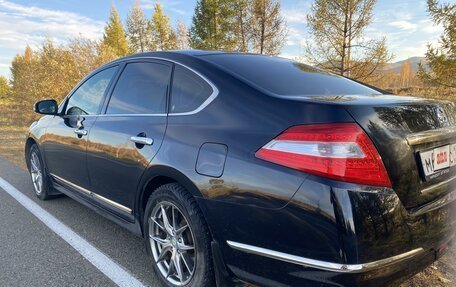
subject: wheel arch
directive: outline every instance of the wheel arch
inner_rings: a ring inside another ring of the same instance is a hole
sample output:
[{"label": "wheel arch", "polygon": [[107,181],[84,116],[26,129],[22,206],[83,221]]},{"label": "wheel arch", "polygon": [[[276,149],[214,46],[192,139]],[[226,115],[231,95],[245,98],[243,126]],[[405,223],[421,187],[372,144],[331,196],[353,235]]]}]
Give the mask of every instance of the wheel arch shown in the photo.
[{"label": "wheel arch", "polygon": [[169,183],[177,183],[183,186],[194,197],[201,197],[202,195],[200,191],[196,185],[185,175],[181,172],[173,168],[168,166],[161,165],[159,166],[154,166],[145,171],[140,182],[135,202],[135,206],[136,214],[140,223],[141,231],[142,231],[144,212],[148,199],[155,189],[160,186]]},{"label": "wheel arch", "polygon": [[38,148],[40,151],[41,153],[41,150],[38,144],[37,140],[30,136],[26,139],[26,141],[24,149],[24,153],[25,157],[26,165],[28,169],[30,168],[29,165],[29,161],[27,159],[29,151],[32,145],[35,144],[39,147]]}]

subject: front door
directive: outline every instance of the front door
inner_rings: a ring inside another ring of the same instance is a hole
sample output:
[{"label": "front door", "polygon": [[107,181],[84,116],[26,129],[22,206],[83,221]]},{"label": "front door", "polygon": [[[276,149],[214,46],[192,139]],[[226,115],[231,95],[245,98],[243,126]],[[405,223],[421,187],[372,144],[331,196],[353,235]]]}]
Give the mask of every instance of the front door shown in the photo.
[{"label": "front door", "polygon": [[141,176],[161,146],[167,125],[167,117],[166,113],[168,88],[170,80],[171,64],[160,61],[139,61],[129,63],[125,65],[115,86],[106,108],[105,114],[100,115],[92,127],[89,137],[87,159],[92,191],[95,193],[94,198],[115,212],[130,213],[133,208],[134,198]]},{"label": "front door", "polygon": [[81,191],[86,191],[90,188],[90,184],[87,172],[86,155],[86,151],[88,135],[95,120],[97,115],[101,109],[103,99],[106,91],[117,69],[117,65],[101,71],[90,77],[78,87],[66,101],[63,105],[62,116],[54,116],[47,127],[43,145],[46,164],[49,172],[54,179],[58,181]]}]

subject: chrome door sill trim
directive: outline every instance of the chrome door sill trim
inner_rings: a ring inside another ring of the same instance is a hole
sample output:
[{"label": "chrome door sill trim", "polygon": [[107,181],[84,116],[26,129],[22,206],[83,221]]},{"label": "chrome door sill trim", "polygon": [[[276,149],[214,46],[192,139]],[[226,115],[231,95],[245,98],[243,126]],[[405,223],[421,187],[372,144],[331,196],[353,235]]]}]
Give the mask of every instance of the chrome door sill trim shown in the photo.
[{"label": "chrome door sill trim", "polygon": [[346,264],[334,263],[312,259],[289,254],[254,246],[231,241],[227,241],[227,243],[231,248],[245,252],[262,256],[286,262],[327,271],[346,273],[360,273],[390,265],[413,257],[423,252],[424,248],[419,248],[391,257],[363,264]]},{"label": "chrome door sill trim", "polygon": [[86,189],[71,182],[54,174],[50,173],[51,176],[56,179],[61,181],[70,186],[93,198],[96,198],[114,207],[130,214],[132,214],[132,210],[129,208],[111,200],[91,191]]},{"label": "chrome door sill trim", "polygon": [[98,194],[94,193],[92,193],[93,197],[94,197],[101,200],[102,201],[126,212],[130,214],[132,210],[120,204],[102,196]]},{"label": "chrome door sill trim", "polygon": [[92,192],[86,189],[71,182],[54,174],[50,173],[51,176],[57,179],[74,188],[86,194],[87,195],[91,195],[92,193]]}]

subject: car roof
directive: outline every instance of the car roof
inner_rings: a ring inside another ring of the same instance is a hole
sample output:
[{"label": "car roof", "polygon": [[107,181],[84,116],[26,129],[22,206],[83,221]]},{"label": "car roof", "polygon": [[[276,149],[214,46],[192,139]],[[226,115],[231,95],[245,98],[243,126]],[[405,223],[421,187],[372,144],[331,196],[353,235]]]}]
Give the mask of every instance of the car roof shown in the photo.
[{"label": "car roof", "polygon": [[243,56],[247,55],[251,55],[262,56],[258,54],[226,51],[214,50],[170,50],[168,51],[163,51],[149,52],[139,53],[120,58],[111,62],[112,63],[139,58],[155,57],[164,59],[175,60],[185,58],[199,58],[204,56],[215,55],[219,55],[223,56],[224,54],[232,56],[235,55]]}]

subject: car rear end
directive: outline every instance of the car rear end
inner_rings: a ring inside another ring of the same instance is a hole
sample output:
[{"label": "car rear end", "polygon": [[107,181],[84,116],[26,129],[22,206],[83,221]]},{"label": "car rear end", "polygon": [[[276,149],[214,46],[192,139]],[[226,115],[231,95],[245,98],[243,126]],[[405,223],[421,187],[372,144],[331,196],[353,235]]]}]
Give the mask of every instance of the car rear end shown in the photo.
[{"label": "car rear end", "polygon": [[[306,257],[298,258],[294,263],[340,274],[327,281],[348,286],[380,286],[404,279],[420,271],[444,254],[452,243],[456,222],[455,194],[456,186],[456,110],[453,103],[416,99],[384,96],[380,101],[370,96],[354,96],[349,103],[341,101],[337,103],[353,116],[355,123],[332,123],[295,126],[287,130],[260,149],[256,154],[260,158],[312,174],[303,184],[288,206],[292,214],[295,207],[309,205],[309,195],[314,190],[322,190],[320,200],[324,201],[324,191],[330,194],[334,209],[333,214],[338,226],[338,242],[344,263],[323,260],[314,264]],[[286,253],[282,259],[287,259],[291,253]]]},{"label": "car rear end", "polygon": [[[272,135],[252,153],[257,160],[254,164],[276,165],[278,169],[288,168],[292,172],[301,171],[303,182],[284,208],[268,209],[239,205],[229,205],[219,201],[208,204],[208,213],[227,214],[217,219],[217,240],[222,241],[221,250],[228,269],[237,277],[243,280],[266,286],[382,286],[403,280],[422,270],[444,254],[452,243],[456,224],[455,190],[456,186],[456,108],[454,103],[407,97],[389,96],[334,75],[288,60],[273,58],[254,58],[216,55],[207,57],[209,61],[263,93],[264,101],[269,97],[283,100],[286,110],[281,105],[274,116],[290,114],[294,110],[307,111],[283,128],[281,133]],[[348,120],[340,121],[329,118],[323,122],[316,120],[318,113],[332,111],[336,114],[347,113]]]},{"label": "car rear end", "polygon": [[354,194],[355,206],[363,207],[355,210],[357,226],[357,246],[359,262],[367,262],[400,254],[405,251],[420,250],[413,261],[400,264],[397,271],[381,270],[377,276],[383,276],[391,272],[391,279],[412,274],[419,271],[444,254],[452,243],[455,234],[456,218],[455,198],[456,182],[456,109],[454,103],[421,99],[399,99],[384,100],[380,103],[371,103],[345,108],[373,141],[387,169],[394,193],[382,195],[374,193]]},{"label": "car rear end", "polygon": [[[234,262],[233,269],[237,277],[266,286],[286,285],[297,286],[385,286],[392,283],[397,283],[421,271],[447,252],[454,240],[456,221],[455,191],[456,187],[455,145],[456,135],[455,106],[451,103],[399,97],[385,97],[380,101],[374,97],[352,96],[350,103],[342,101],[330,104],[347,111],[353,118],[353,122],[308,124],[292,126],[261,147],[254,155],[259,159],[300,171],[308,175],[300,188],[285,207],[279,210],[268,211],[247,207],[238,207],[233,220],[237,226],[231,230],[229,221],[220,223],[225,227],[229,248],[226,257],[229,262]],[[245,236],[236,236],[237,230],[252,230],[261,237],[253,241]],[[220,205],[219,209],[228,214],[230,210]],[[440,120],[444,113],[446,121]]]}]

